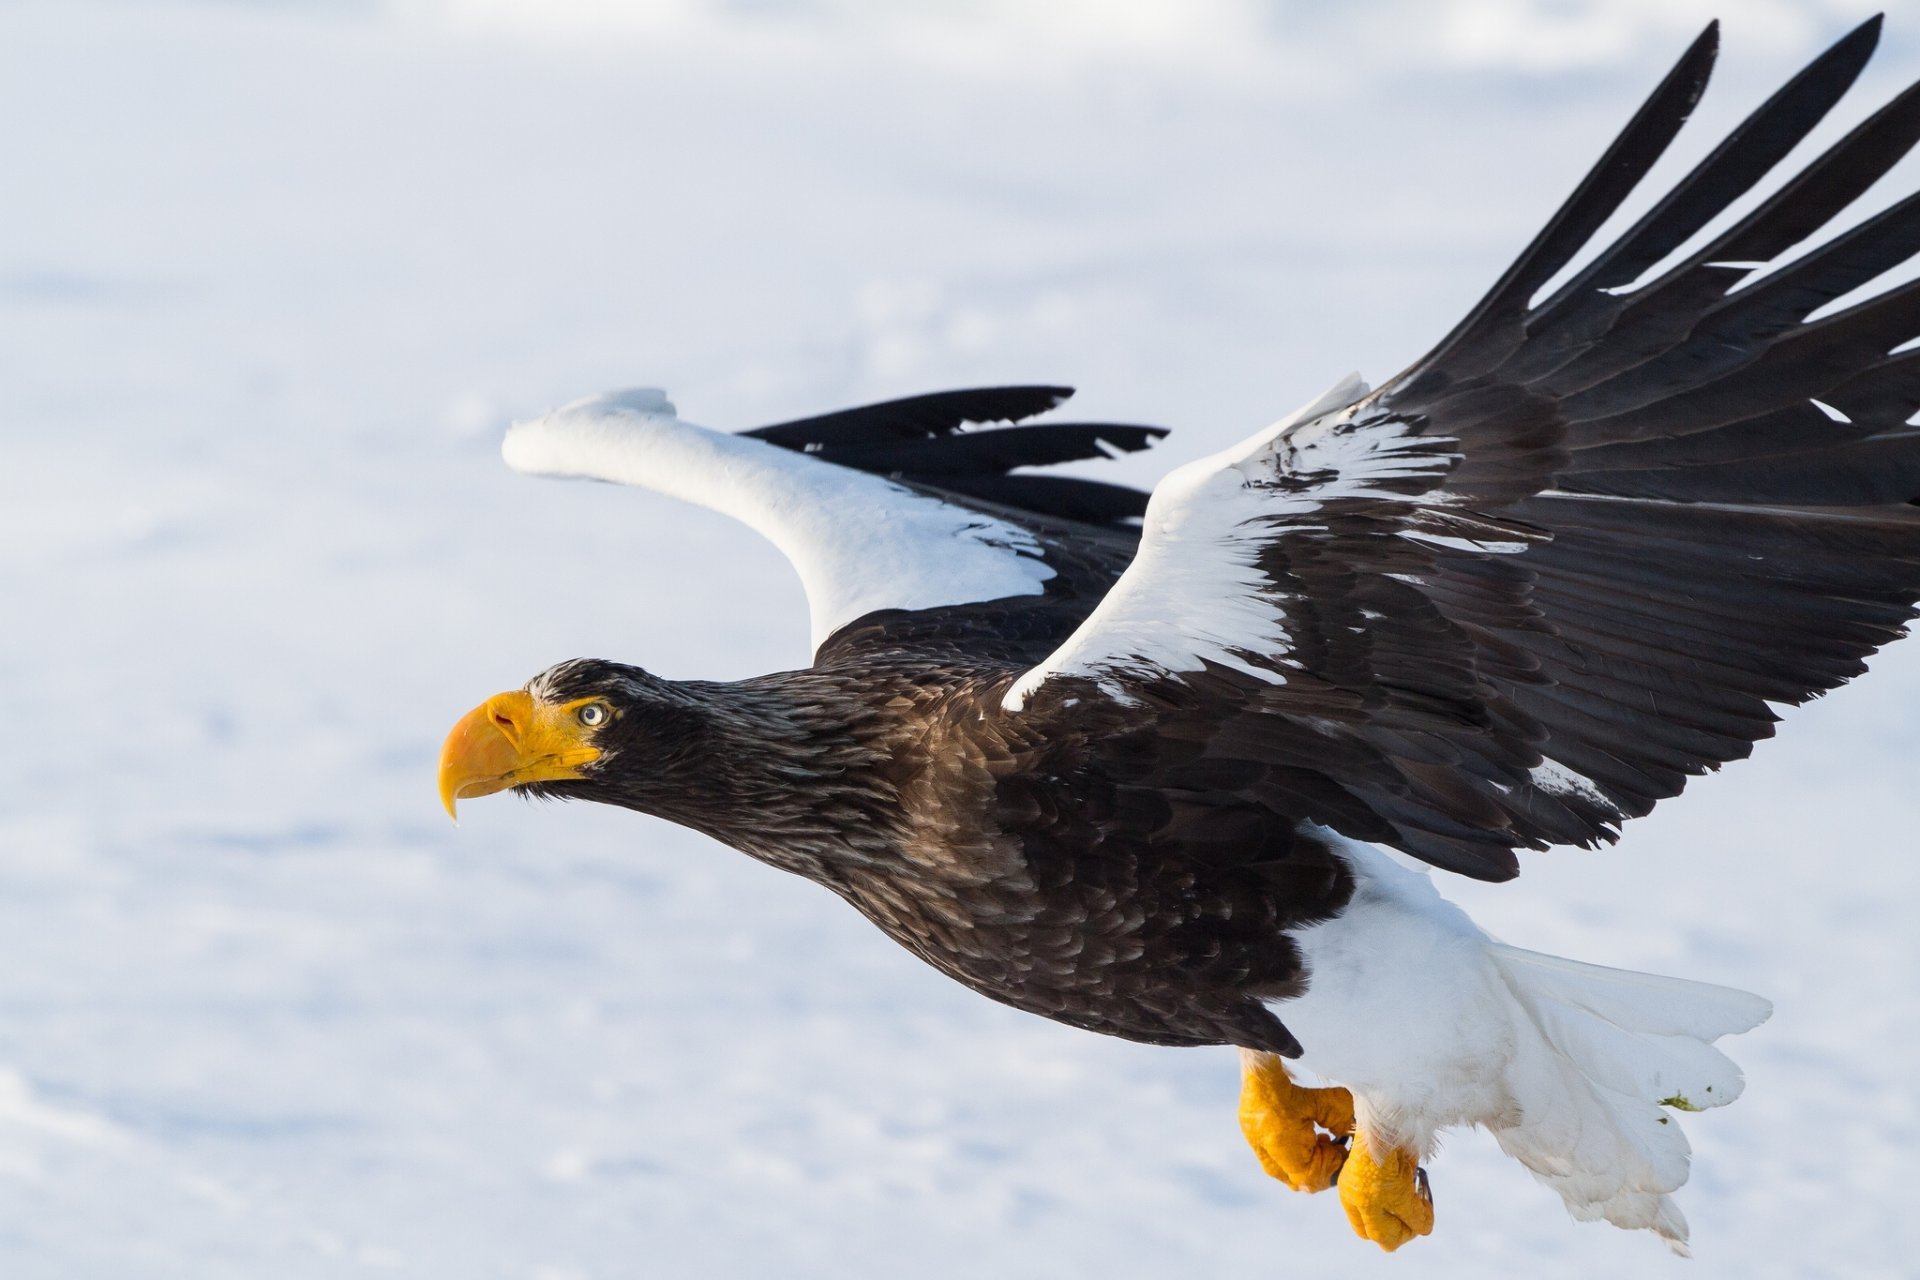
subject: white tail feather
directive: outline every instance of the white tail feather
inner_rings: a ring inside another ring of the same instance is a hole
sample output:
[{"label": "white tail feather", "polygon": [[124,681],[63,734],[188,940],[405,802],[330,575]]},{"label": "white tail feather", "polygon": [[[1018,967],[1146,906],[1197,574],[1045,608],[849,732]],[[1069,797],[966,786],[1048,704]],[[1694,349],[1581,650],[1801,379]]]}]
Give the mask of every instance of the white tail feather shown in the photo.
[{"label": "white tail feather", "polygon": [[1687,1035],[1712,1039],[1753,1029],[1771,1016],[1772,1004],[1762,997],[1738,989],[1686,979],[1595,965],[1491,942],[1488,949],[1506,971],[1510,983],[1517,980],[1525,990],[1575,1005],[1630,1030],[1663,1035]]},{"label": "white tail feather", "polygon": [[1606,1219],[1622,1227],[1652,1229],[1683,1254],[1688,1226],[1669,1195],[1687,1180],[1690,1147],[1670,1109],[1695,1110],[1726,1104],[1738,1096],[1744,1084],[1739,1068],[1710,1042],[1751,1028],[1766,1018],[1772,1009],[1765,999],[1726,987],[1596,966],[1489,942],[1487,950],[1507,988],[1539,1036],[1520,1034],[1507,1080],[1517,1112],[1510,1121],[1491,1126],[1498,1143],[1562,1196],[1576,1219]]},{"label": "white tail feather", "polygon": [[1765,999],[1725,987],[1586,964],[1499,944],[1439,895],[1429,876],[1372,847],[1346,841],[1338,847],[1356,876],[1355,894],[1342,914],[1294,934],[1312,976],[1307,992],[1282,1005],[1282,1016],[1307,1048],[1304,1065],[1352,1092],[1359,1127],[1430,1158],[1437,1131],[1466,1122],[1486,1126],[1503,1148],[1561,1196],[1575,1218],[1651,1230],[1683,1253],[1688,1227],[1670,1195],[1687,1181],[1690,1149],[1676,1112],[1721,1105],[1739,1096],[1743,1081],[1738,1068],[1711,1043],[1719,1037],[1750,1029],[1771,1013]]}]

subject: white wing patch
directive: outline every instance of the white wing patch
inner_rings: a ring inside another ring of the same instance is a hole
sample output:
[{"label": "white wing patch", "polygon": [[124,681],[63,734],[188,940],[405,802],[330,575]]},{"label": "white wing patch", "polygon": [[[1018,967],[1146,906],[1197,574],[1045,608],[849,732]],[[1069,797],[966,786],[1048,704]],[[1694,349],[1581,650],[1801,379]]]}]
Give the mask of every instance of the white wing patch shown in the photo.
[{"label": "white wing patch", "polygon": [[1530,771],[1531,783],[1538,789],[1552,796],[1577,799],[1615,816],[1620,816],[1620,810],[1591,779],[1551,759],[1546,759]]},{"label": "white wing patch", "polygon": [[1239,525],[1260,515],[1260,502],[1236,471],[1215,469],[1208,459],[1175,470],[1155,488],[1145,519],[1143,537],[1136,558],[1074,634],[1042,664],[1027,671],[1005,696],[1005,708],[1018,712],[1035,690],[1058,675],[1091,676],[1109,696],[1126,701],[1123,679],[1162,670],[1201,670],[1209,660],[1277,682],[1278,674],[1246,663],[1242,651],[1278,657],[1289,649],[1284,615],[1266,589],[1266,579],[1257,564],[1258,541],[1230,536]]},{"label": "white wing patch", "polygon": [[710,430],[680,421],[663,392],[637,389],[585,399],[511,427],[501,449],[510,467],[526,474],[596,479],[646,488],[738,518],[774,543],[795,566],[808,596],[815,649],[842,626],[877,609],[917,610],[1040,593],[1053,574],[1032,534],[1018,526],[924,495],[877,476],[820,462],[760,440]]},{"label": "white wing patch", "polygon": [[[1125,680],[1153,672],[1199,671],[1210,663],[1242,671],[1272,683],[1284,683],[1290,641],[1283,601],[1257,564],[1262,546],[1277,535],[1276,523],[1291,521],[1304,532],[1313,513],[1334,500],[1405,497],[1384,486],[1393,481],[1442,479],[1453,459],[1405,420],[1357,418],[1368,386],[1351,374],[1323,396],[1239,444],[1176,469],[1156,487],[1145,515],[1140,553],[1085,623],[1046,661],[1025,673],[1005,695],[1006,708],[1018,712],[1035,691],[1057,676],[1090,677],[1110,696],[1123,699]],[[1404,536],[1434,539],[1409,528]]]}]

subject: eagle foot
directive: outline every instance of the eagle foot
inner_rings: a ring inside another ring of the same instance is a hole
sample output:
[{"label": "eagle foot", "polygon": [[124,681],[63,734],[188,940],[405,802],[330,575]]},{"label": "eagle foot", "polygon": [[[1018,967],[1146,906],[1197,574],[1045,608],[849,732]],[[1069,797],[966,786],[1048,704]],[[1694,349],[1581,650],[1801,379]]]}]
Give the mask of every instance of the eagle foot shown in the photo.
[{"label": "eagle foot", "polygon": [[1316,1192],[1333,1186],[1348,1156],[1347,1137],[1355,1127],[1351,1095],[1344,1087],[1312,1088],[1295,1084],[1278,1055],[1242,1050],[1243,1084],[1238,1113],[1243,1133],[1266,1172],[1295,1191]]},{"label": "eagle foot", "polygon": [[1417,1236],[1430,1235],[1435,1220],[1427,1172],[1418,1165],[1416,1152],[1405,1148],[1386,1148],[1383,1156],[1376,1157],[1373,1146],[1365,1133],[1357,1133],[1337,1181],[1342,1205],[1356,1234],[1374,1242],[1390,1253]]}]

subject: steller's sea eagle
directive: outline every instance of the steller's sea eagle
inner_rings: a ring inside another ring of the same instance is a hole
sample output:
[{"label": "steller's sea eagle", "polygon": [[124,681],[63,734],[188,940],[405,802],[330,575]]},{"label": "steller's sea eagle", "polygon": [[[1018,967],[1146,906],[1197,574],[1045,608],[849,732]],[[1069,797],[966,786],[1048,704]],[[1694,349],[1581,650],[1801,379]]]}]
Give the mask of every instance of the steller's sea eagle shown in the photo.
[{"label": "steller's sea eagle", "polygon": [[[1877,43],[1877,17],[1841,40],[1760,107],[1631,226],[1548,292],[1667,147],[1700,98],[1717,50],[1715,26],[1700,36],[1533,243],[1432,353],[1373,391],[1355,377],[1235,446],[1171,472],[1152,493],[1023,469],[1147,447],[1157,428],[1094,424],[1015,425],[1059,404],[1067,388],[1009,387],[931,394],[727,435],[684,423],[659,391],[587,398],[510,429],[503,454],[517,471],[636,484],[736,516],[780,546],[805,581],[816,653],[811,668],[729,683],[669,681],[616,661],[568,660],[476,708],[448,736],[439,779],[445,804],[505,789],[619,805],[675,821],[828,887],[922,959],[986,996],[1072,1025],[1153,1044],[1239,1046],[1243,1129],[1268,1173],[1300,1191],[1334,1187],[1356,1232],[1390,1249],[1432,1229],[1423,1162],[1444,1127],[1479,1124],[1582,1217],[1652,1230],[1680,1249],[1689,1148],[1673,1114],[1732,1101],[1743,1078],[1711,1042],[1764,1020],[1767,1002],[1727,988],[1587,965],[1494,943],[1403,857],[1485,881],[1516,875],[1516,850],[1597,843],[1772,732],[1772,704],[1797,704],[1845,682],[1914,615],[1920,573],[1920,347],[1920,280],[1809,318],[1920,251],[1920,193],[1794,257],[1920,139],[1920,85],[1903,92],[1727,228],[1676,256],[1802,141],[1853,83]],[[1294,1082],[1296,1058],[1327,1087]]]}]

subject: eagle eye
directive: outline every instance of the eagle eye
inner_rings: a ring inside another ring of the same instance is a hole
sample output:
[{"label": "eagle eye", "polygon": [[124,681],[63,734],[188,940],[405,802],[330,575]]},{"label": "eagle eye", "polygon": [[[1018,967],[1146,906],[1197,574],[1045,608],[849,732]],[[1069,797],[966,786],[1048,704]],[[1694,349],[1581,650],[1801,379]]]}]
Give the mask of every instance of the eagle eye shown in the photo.
[{"label": "eagle eye", "polygon": [[591,702],[580,707],[576,712],[576,719],[585,727],[596,728],[606,723],[611,717],[611,712],[604,702]]}]

